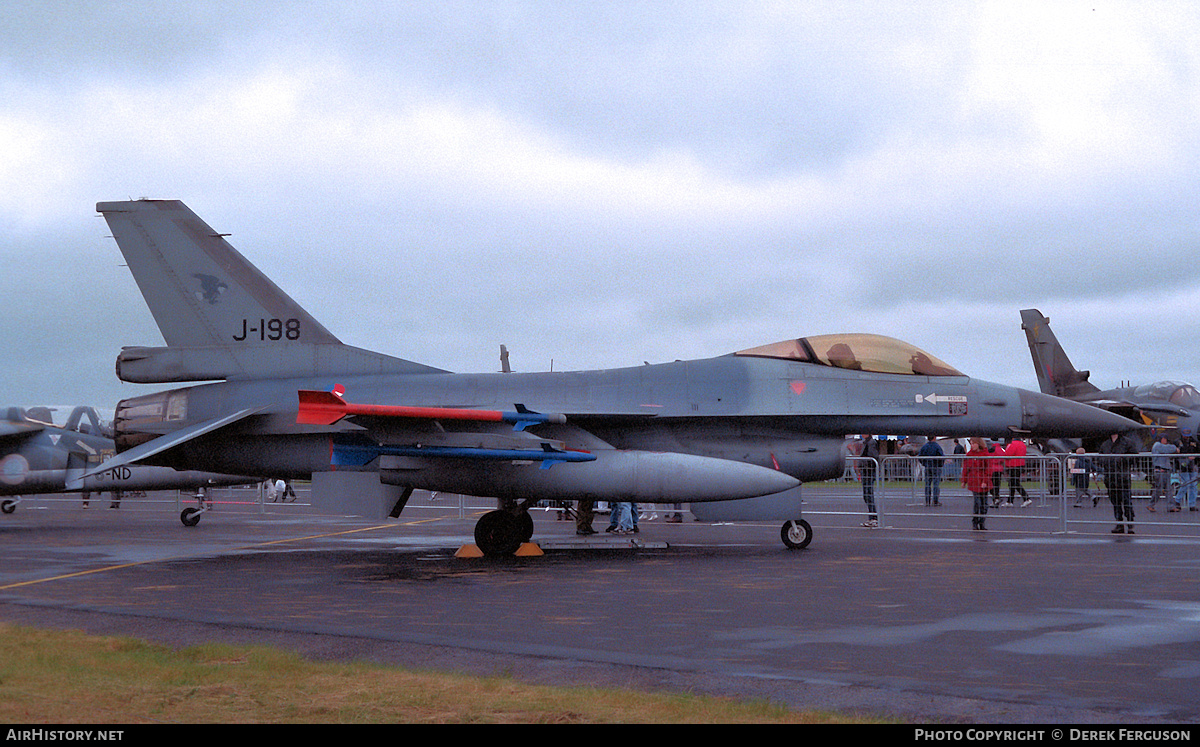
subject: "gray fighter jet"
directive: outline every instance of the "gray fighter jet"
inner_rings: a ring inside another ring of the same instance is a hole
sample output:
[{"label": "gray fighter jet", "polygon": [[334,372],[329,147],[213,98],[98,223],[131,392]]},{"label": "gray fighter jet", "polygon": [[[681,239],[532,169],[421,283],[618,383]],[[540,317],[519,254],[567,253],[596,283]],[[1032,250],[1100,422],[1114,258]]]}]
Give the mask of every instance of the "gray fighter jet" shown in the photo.
[{"label": "gray fighter jet", "polygon": [[[64,425],[55,425],[50,407],[7,408],[0,423],[0,495],[7,496],[0,503],[0,512],[12,514],[24,495],[69,492],[108,492],[117,495],[126,490],[198,489],[211,486],[254,483],[257,478],[241,476],[211,474],[195,471],[178,471],[166,467],[145,465],[110,466],[104,462],[116,454],[111,432],[100,420],[94,408],[81,406],[73,408]],[[185,523],[201,509],[188,508],[184,512]],[[90,469],[98,470],[84,477],[84,472]]]},{"label": "gray fighter jet", "polygon": [[1184,382],[1166,381],[1101,390],[1089,381],[1090,372],[1077,370],[1050,328],[1049,319],[1036,309],[1021,310],[1021,318],[1041,391],[1045,393],[1089,404],[1127,417],[1152,429],[1173,429],[1185,436],[1195,436],[1200,425],[1200,393],[1195,386]]},{"label": "gray fighter jet", "polygon": [[[1133,425],[1124,418],[1039,393],[978,381],[910,345],[881,336],[853,335],[800,338],[708,359],[593,371],[528,373],[459,374],[344,345],[180,201],[141,200],[98,204],[168,345],[124,348],[116,364],[121,380],[145,383],[216,381],[124,400],[116,408],[117,464],[147,462],[183,468],[271,474],[314,481],[314,493],[336,484],[329,476],[341,476],[346,494],[381,484],[395,487],[391,515],[398,515],[413,488],[497,498],[500,507],[482,516],[475,528],[475,540],[485,554],[510,554],[533,533],[528,507],[541,500],[593,500],[671,503],[737,500],[781,493],[807,481],[842,476],[845,457],[844,436],[854,433],[937,433],[945,436],[1068,435],[1104,434]],[[792,522],[796,546],[806,545],[812,533],[806,522]]]}]

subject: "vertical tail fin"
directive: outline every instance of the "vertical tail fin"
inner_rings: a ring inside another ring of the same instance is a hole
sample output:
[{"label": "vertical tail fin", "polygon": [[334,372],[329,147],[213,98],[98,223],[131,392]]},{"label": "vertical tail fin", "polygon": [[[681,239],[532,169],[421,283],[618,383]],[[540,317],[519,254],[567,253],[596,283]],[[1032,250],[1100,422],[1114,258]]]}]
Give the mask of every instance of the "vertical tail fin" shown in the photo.
[{"label": "vertical tail fin", "polygon": [[164,348],[126,348],[118,359],[118,374],[123,380],[141,383],[324,374],[426,373],[440,370],[345,345],[179,200],[142,200],[98,203],[96,209],[103,214],[168,347]]},{"label": "vertical tail fin", "polygon": [[269,338],[312,343],[338,343],[334,336],[180,201],[143,200],[97,203],[97,211],[103,214],[169,347],[219,346],[247,340],[264,341]]},{"label": "vertical tail fin", "polygon": [[1090,371],[1080,371],[1075,368],[1050,328],[1048,319],[1036,309],[1021,310],[1022,328],[1025,332],[1041,392],[1070,399],[1099,391],[1097,387],[1088,382]]}]

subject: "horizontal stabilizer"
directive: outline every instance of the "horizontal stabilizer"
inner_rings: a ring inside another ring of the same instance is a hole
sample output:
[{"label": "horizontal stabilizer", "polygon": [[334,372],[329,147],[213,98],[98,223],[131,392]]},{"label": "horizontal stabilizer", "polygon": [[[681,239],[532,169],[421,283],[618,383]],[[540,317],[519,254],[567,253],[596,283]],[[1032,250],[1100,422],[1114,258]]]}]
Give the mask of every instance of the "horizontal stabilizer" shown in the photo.
[{"label": "horizontal stabilizer", "polygon": [[518,404],[518,411],[512,412],[456,408],[355,404],[347,402],[335,392],[307,390],[299,390],[299,407],[296,422],[302,424],[331,425],[346,417],[357,416],[392,418],[431,419],[513,423],[518,432],[531,425],[546,423],[566,423],[566,417],[560,414],[547,414],[532,412]]},{"label": "horizontal stabilizer", "polygon": [[112,458],[83,472],[68,485],[67,489],[78,489],[83,479],[118,467],[136,463],[177,447],[191,440],[210,433],[244,419],[259,412],[263,407],[245,409],[171,432],[123,452]]}]

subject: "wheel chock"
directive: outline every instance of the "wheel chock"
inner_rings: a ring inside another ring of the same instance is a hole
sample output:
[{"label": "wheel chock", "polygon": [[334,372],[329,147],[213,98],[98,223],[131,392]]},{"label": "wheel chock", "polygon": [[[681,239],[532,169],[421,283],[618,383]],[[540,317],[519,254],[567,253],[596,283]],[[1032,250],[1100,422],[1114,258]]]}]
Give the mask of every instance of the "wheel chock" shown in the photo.
[{"label": "wheel chock", "polygon": [[[544,553],[538,544],[530,542],[526,542],[521,544],[515,552],[513,557],[535,557],[544,555]],[[460,547],[455,554],[455,558],[479,558],[484,557],[484,554],[476,544],[468,544]]]}]

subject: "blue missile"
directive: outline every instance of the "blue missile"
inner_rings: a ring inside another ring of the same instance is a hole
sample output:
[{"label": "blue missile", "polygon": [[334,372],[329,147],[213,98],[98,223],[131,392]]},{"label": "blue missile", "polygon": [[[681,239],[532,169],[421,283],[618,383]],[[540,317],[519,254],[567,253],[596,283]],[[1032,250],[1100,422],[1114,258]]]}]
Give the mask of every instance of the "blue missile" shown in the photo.
[{"label": "blue missile", "polygon": [[539,461],[542,469],[548,469],[558,463],[574,463],[596,461],[596,456],[587,452],[558,450],[547,444],[542,444],[542,450],[524,449],[497,449],[462,447],[428,446],[399,446],[334,443],[332,451],[331,465],[336,466],[363,466],[383,455],[396,456],[486,460],[493,461]]}]

